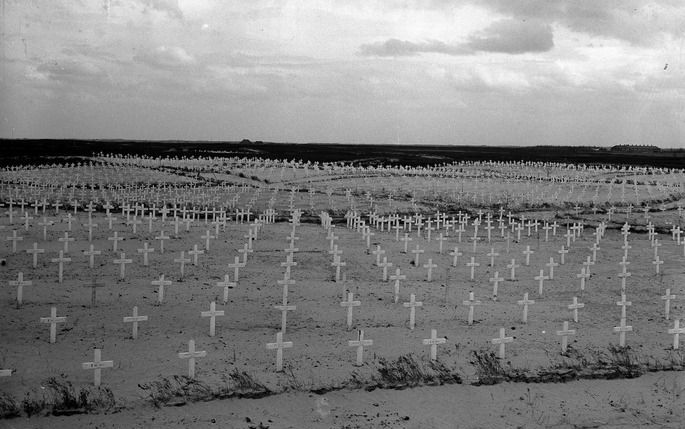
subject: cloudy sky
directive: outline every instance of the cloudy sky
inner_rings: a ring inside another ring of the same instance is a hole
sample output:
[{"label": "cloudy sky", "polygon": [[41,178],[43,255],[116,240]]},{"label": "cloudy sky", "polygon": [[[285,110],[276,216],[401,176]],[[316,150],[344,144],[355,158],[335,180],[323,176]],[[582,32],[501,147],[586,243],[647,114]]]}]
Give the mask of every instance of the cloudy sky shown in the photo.
[{"label": "cloudy sky", "polygon": [[685,0],[383,0],[291,1],[171,0],[2,0],[0,92],[0,137],[250,140],[309,142],[524,145],[543,144],[564,145],[654,144],[664,147],[685,147]]}]

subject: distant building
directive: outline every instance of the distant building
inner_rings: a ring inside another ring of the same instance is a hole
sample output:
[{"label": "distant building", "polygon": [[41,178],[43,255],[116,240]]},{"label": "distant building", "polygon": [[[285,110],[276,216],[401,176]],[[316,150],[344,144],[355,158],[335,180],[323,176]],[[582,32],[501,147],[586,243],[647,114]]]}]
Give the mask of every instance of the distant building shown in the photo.
[{"label": "distant building", "polygon": [[651,145],[629,145],[616,145],[611,147],[611,151],[618,152],[628,152],[632,153],[637,152],[637,153],[650,152],[660,152],[661,150],[659,147]]}]

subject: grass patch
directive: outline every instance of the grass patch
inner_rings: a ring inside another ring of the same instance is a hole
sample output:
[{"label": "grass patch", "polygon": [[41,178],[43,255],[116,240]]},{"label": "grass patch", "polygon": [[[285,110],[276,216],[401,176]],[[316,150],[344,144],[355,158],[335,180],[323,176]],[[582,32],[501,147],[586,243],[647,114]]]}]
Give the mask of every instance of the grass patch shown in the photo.
[{"label": "grass patch", "polygon": [[[399,356],[396,360],[390,360],[383,358],[378,359],[376,366],[377,375],[371,377],[376,386],[382,388],[401,388],[414,387],[424,385],[436,385],[461,383],[462,379],[458,374],[439,361],[433,361],[418,359],[412,354]],[[353,376],[353,382],[359,383],[359,380]]]},{"label": "grass patch", "polygon": [[43,382],[40,393],[34,391],[27,393],[21,403],[20,409],[29,417],[40,414],[64,415],[81,414],[110,409],[117,405],[113,392],[107,387],[83,387],[77,391],[66,378],[51,377]]},{"label": "grass patch", "polygon": [[4,419],[17,417],[21,414],[21,410],[16,400],[8,394],[0,391],[0,419]]}]

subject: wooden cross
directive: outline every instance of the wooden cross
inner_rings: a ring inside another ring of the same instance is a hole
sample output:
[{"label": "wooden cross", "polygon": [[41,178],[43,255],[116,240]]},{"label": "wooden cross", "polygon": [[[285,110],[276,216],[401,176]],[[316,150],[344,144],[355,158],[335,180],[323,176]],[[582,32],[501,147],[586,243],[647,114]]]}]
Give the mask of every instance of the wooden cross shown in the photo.
[{"label": "wooden cross", "polygon": [[120,258],[118,259],[114,259],[112,263],[120,265],[120,279],[125,279],[125,268],[126,264],[130,264],[134,261],[131,259],[127,259],[124,251],[120,253]]},{"label": "wooden cross", "polygon": [[162,274],[158,280],[152,280],[151,284],[158,287],[158,304],[161,304],[163,302],[164,294],[164,287],[167,286],[171,285],[172,281],[168,280],[165,280],[165,276]]},{"label": "wooden cross", "polygon": [[206,351],[195,351],[195,343],[192,338],[188,343],[188,352],[182,352],[178,353],[178,357],[182,359],[188,359],[189,365],[189,371],[188,369],[189,378],[195,378],[195,359],[197,358],[206,357],[207,353]]},{"label": "wooden cross", "polygon": [[6,237],[6,241],[12,241],[12,253],[16,253],[17,249],[17,241],[23,241],[23,237],[19,236],[17,236],[17,231],[13,229],[12,236],[10,237]]},{"label": "wooden cross", "polygon": [[334,259],[333,263],[330,264],[336,268],[335,275],[335,282],[339,282],[340,280],[340,273],[341,267],[345,266],[347,262],[342,262],[341,259],[337,256],[335,256]]},{"label": "wooden cross", "polygon": [[99,255],[103,252],[94,249],[94,245],[90,243],[89,249],[84,251],[83,250],[83,254],[89,257],[89,268],[93,269],[94,265],[94,256]]},{"label": "wooden cross", "polygon": [[363,351],[364,347],[372,346],[374,340],[364,339],[364,331],[359,329],[358,334],[358,340],[348,340],[348,347],[357,347],[356,360],[356,365],[360,367],[363,363]]},{"label": "wooden cross", "polygon": [[674,322],[674,328],[670,329],[668,329],[668,333],[674,335],[673,344],[673,349],[676,350],[679,348],[679,338],[680,334],[684,334],[685,336],[685,327],[680,328],[680,321],[681,320],[677,319]]},{"label": "wooden cross", "polygon": [[626,301],[626,296],[623,292],[621,295],[621,300],[617,302],[616,303],[617,306],[621,306],[622,307],[621,318],[624,319],[626,318],[626,307],[632,305],[632,302],[628,301]]},{"label": "wooden cross", "polygon": [[347,307],[347,330],[351,329],[352,325],[353,308],[361,305],[361,301],[353,301],[353,292],[348,292],[347,297],[347,301],[343,301],[340,303],[341,307]]},{"label": "wooden cross", "polygon": [[143,253],[143,266],[148,266],[149,262],[148,253],[154,252],[155,248],[150,248],[148,242],[145,242],[143,248],[136,249],[139,254]]},{"label": "wooden cross", "polygon": [[667,288],[665,293],[666,294],[660,297],[660,298],[665,301],[665,319],[669,321],[670,313],[670,302],[672,299],[676,299],[676,295],[670,293],[670,288]]},{"label": "wooden cross", "polygon": [[466,264],[466,265],[470,267],[470,279],[473,280],[474,280],[475,274],[475,268],[481,265],[475,261],[475,257],[472,256],[470,262]]},{"label": "wooden cross", "polygon": [[561,265],[564,265],[565,263],[565,255],[570,252],[562,245],[561,249],[558,251],[556,252],[560,254],[560,261]]},{"label": "wooden cross", "polygon": [[470,292],[469,295],[469,299],[463,301],[463,305],[467,306],[469,307],[468,320],[468,325],[472,325],[473,324],[474,316],[474,307],[478,305],[481,305],[481,301],[477,300],[475,300],[474,293],[475,292]]},{"label": "wooden cross", "polygon": [[539,296],[542,296],[544,283],[545,280],[549,280],[549,277],[544,275],[544,270],[541,269],[539,272],[539,275],[533,278],[539,282]]},{"label": "wooden cross", "polygon": [[267,343],[266,348],[270,350],[277,350],[276,363],[276,371],[278,372],[282,371],[283,367],[283,348],[292,348],[294,343],[290,341],[286,342],[283,342],[283,333],[279,331],[276,335],[276,343]]},{"label": "wooden cross", "polygon": [[660,265],[664,263],[664,261],[659,259],[659,258],[658,254],[652,262],[655,266],[656,275],[658,276],[660,273]]},{"label": "wooden cross", "polygon": [[237,282],[231,282],[228,274],[225,274],[223,282],[217,282],[216,286],[219,287],[223,288],[223,300],[224,304],[226,304],[228,300],[228,294],[229,288],[233,288],[237,286]]},{"label": "wooden cross", "polygon": [[439,242],[439,254],[443,254],[443,243],[448,240],[446,236],[445,238],[441,232],[436,240]]},{"label": "wooden cross", "polygon": [[526,255],[525,265],[528,266],[530,265],[530,255],[534,253],[535,252],[531,250],[529,245],[527,245],[525,250],[522,253]]},{"label": "wooden cross", "polygon": [[620,326],[616,327],[613,328],[614,332],[619,332],[619,346],[623,347],[625,346],[625,342],[626,332],[631,332],[632,330],[632,326],[626,325],[626,318],[622,317],[621,319]]},{"label": "wooden cross", "polygon": [[380,258],[384,253],[385,255],[385,250],[382,250],[380,246],[381,245],[377,245],[375,250],[370,253],[374,254],[376,257],[376,266],[380,266]]},{"label": "wooden cross", "polygon": [[46,241],[47,239],[47,227],[50,226],[51,226],[55,223],[51,221],[48,221],[46,217],[43,217],[42,221],[37,224],[42,227],[43,227],[43,240]]},{"label": "wooden cross", "polygon": [[430,357],[431,361],[435,361],[437,358],[437,346],[441,344],[446,344],[446,338],[437,338],[437,329],[431,329],[431,337],[428,339],[422,339],[423,345],[430,345]]},{"label": "wooden cross", "polygon": [[185,257],[185,252],[181,250],[181,254],[180,257],[173,260],[173,262],[178,263],[180,263],[181,279],[185,278],[184,277],[184,268],[186,263],[190,263],[191,259]]},{"label": "wooden cross", "polygon": [[512,259],[510,264],[507,264],[507,268],[510,269],[510,279],[511,281],[515,281],[515,269],[521,266],[517,264],[516,263],[515,259]]},{"label": "wooden cross", "polygon": [[573,303],[569,305],[568,304],[568,309],[573,311],[573,319],[575,323],[578,323],[578,311],[580,308],[584,308],[585,304],[583,303],[578,303],[578,299],[577,297],[573,297]]},{"label": "wooden cross", "polygon": [[71,258],[64,257],[64,253],[62,249],[59,252],[59,257],[57,258],[52,258],[50,262],[57,263],[59,267],[58,272],[58,279],[59,283],[62,283],[63,279],[63,275],[64,263],[67,262],[71,262]]},{"label": "wooden cross", "polygon": [[197,267],[198,261],[198,257],[200,254],[204,254],[204,251],[199,249],[197,244],[193,244],[193,250],[192,250],[187,253],[193,257],[193,265]]},{"label": "wooden cross", "polygon": [[26,253],[32,254],[32,266],[33,268],[37,268],[38,255],[40,253],[45,253],[45,249],[40,249],[38,248],[38,244],[34,242],[32,248],[26,250]]},{"label": "wooden cross", "polygon": [[41,317],[40,320],[41,323],[50,323],[50,344],[55,343],[56,339],[56,323],[62,323],[66,321],[66,317],[63,316],[57,317],[57,312],[56,307],[52,306],[51,309],[51,313],[50,317]]},{"label": "wooden cross", "polygon": [[16,298],[17,308],[21,307],[23,300],[23,286],[32,286],[32,281],[28,280],[25,281],[23,277],[23,273],[19,271],[18,275],[17,280],[13,280],[9,281],[9,286],[17,286],[17,293]]},{"label": "wooden cross", "polygon": [[426,251],[422,249],[420,249],[419,244],[417,244],[415,249],[414,249],[410,252],[413,253],[415,255],[414,264],[417,268],[419,265],[419,260],[420,254],[424,253]]},{"label": "wooden cross", "polygon": [[493,295],[493,300],[497,300],[498,292],[498,286],[500,282],[504,281],[504,278],[500,277],[498,271],[495,271],[494,276],[489,279],[490,282],[493,283],[493,290],[492,297]]},{"label": "wooden cross", "polygon": [[427,263],[422,266],[425,268],[427,268],[427,281],[430,282],[432,281],[432,270],[437,267],[437,264],[433,264],[431,258],[429,258]]},{"label": "wooden cross", "polygon": [[117,250],[118,245],[118,241],[124,240],[123,239],[123,238],[118,236],[118,232],[116,231],[115,230],[112,237],[108,237],[108,240],[113,242],[113,251],[116,252]]},{"label": "wooden cross", "polygon": [[408,242],[413,240],[412,239],[407,232],[406,234],[405,232],[404,237],[400,239],[404,244],[403,254],[404,253],[408,253]]},{"label": "wooden cross", "polygon": [[410,301],[408,302],[403,303],[404,308],[405,307],[410,308],[410,314],[409,325],[411,330],[413,330],[415,326],[415,313],[416,307],[420,307],[423,305],[422,302],[415,301],[415,296],[414,294],[410,294]]},{"label": "wooden cross", "polygon": [[448,254],[451,256],[453,256],[452,262],[452,266],[455,267],[457,266],[459,256],[463,256],[463,253],[459,251],[458,247],[455,247],[453,251]]},{"label": "wooden cross", "polygon": [[561,342],[562,354],[564,354],[567,352],[568,344],[568,336],[577,334],[575,329],[569,329],[569,321],[564,321],[562,330],[557,330],[556,332],[557,336],[561,336],[562,338]]},{"label": "wooden cross", "polygon": [[494,267],[495,259],[496,256],[499,256],[499,253],[495,252],[494,247],[490,249],[492,250],[486,255],[489,257],[490,257],[490,262],[489,266]]},{"label": "wooden cross", "polygon": [[240,262],[240,257],[236,256],[233,264],[227,264],[228,267],[234,269],[234,281],[238,283],[239,277],[239,269],[246,266],[246,264]]},{"label": "wooden cross", "polygon": [[528,308],[529,304],[534,304],[535,302],[534,300],[530,300],[528,297],[528,293],[527,291],[524,295],[523,300],[521,300],[517,301],[518,305],[522,305],[523,307],[523,312],[522,321],[523,323],[527,323],[528,315]]},{"label": "wooden cross", "polygon": [[282,304],[274,306],[274,308],[282,312],[281,323],[281,333],[284,334],[286,333],[287,313],[288,311],[292,311],[296,310],[296,305],[288,305],[287,300],[287,286],[286,284]]},{"label": "wooden cross", "polygon": [[394,285],[394,302],[397,303],[399,298],[400,279],[401,280],[406,280],[406,275],[401,275],[400,272],[401,274],[400,268],[397,268],[396,271],[395,275],[390,275],[389,279],[395,282]]},{"label": "wooden cross", "polygon": [[392,267],[393,265],[392,263],[387,261],[387,257],[383,257],[383,262],[378,265],[383,268],[383,282],[388,281],[388,268]]},{"label": "wooden cross", "polygon": [[94,349],[94,358],[93,362],[88,362],[82,363],[82,369],[86,370],[90,369],[94,370],[94,384],[97,388],[101,383],[101,369],[106,368],[113,368],[113,361],[101,361],[101,349]]},{"label": "wooden cross", "polygon": [[127,316],[123,318],[123,323],[132,323],[132,338],[137,340],[138,332],[138,323],[144,321],[148,321],[148,316],[138,316],[138,306],[133,306],[133,312],[132,316]]},{"label": "wooden cross", "polygon": [[558,266],[559,266],[559,264],[555,262],[553,257],[550,257],[549,263],[545,264],[549,269],[549,279],[552,280],[554,279],[554,268]]},{"label": "wooden cross", "polygon": [[513,342],[513,337],[505,337],[505,328],[500,328],[499,333],[499,337],[491,340],[493,344],[499,345],[499,353],[498,355],[499,359],[505,359],[505,344],[508,343]]},{"label": "wooden cross", "polygon": [[201,317],[210,317],[210,331],[209,333],[210,337],[214,337],[215,333],[216,317],[219,316],[224,316],[224,310],[216,310],[216,305],[213,300],[210,305],[210,311],[201,311]]}]

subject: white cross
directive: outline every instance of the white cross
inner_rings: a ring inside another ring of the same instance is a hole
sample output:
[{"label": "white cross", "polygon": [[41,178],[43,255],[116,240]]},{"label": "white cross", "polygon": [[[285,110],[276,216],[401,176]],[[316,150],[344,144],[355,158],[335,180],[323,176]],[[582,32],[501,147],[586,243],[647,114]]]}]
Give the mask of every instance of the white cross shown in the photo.
[{"label": "white cross", "polygon": [[204,250],[200,250],[199,251],[197,243],[193,245],[193,250],[192,250],[187,253],[192,256],[193,256],[193,265],[196,266],[198,262],[198,257],[200,254],[204,254]]},{"label": "white cross", "polygon": [[66,321],[66,317],[63,316],[57,317],[57,312],[56,307],[52,306],[51,309],[51,313],[50,317],[41,317],[40,320],[41,323],[50,323],[50,343],[55,343],[56,339],[56,323],[62,323]]},{"label": "white cross", "polygon": [[528,297],[528,293],[527,291],[524,295],[523,300],[521,300],[517,301],[518,305],[522,305],[523,307],[523,314],[522,321],[523,323],[527,323],[528,313],[528,308],[529,304],[534,304],[535,302],[534,300],[530,300]]},{"label": "white cross", "polygon": [[143,266],[149,266],[148,253],[154,252],[155,248],[150,248],[148,242],[145,242],[143,248],[142,248],[137,249],[137,252],[143,254]]},{"label": "white cross", "polygon": [[59,252],[59,257],[57,258],[53,258],[52,257],[51,262],[60,264],[59,265],[58,276],[59,283],[62,283],[63,277],[64,262],[71,262],[71,258],[68,258],[64,257],[64,253],[62,249]]},{"label": "white cross", "polygon": [[539,282],[539,296],[542,296],[544,283],[545,280],[549,280],[549,277],[544,275],[544,270],[540,270],[538,275],[533,278]]},{"label": "white cross", "polygon": [[231,282],[228,274],[225,274],[223,282],[217,282],[216,286],[219,287],[223,288],[223,300],[224,304],[226,304],[228,300],[228,294],[229,288],[232,288],[237,286],[237,282]]},{"label": "white cross", "polygon": [[181,279],[185,278],[184,277],[184,268],[186,263],[190,263],[191,259],[185,257],[185,252],[181,250],[181,254],[180,257],[173,260],[173,262],[178,263],[180,263]]},{"label": "white cross", "polygon": [[562,330],[556,331],[557,336],[561,336],[562,338],[561,349],[562,347],[562,354],[566,353],[568,345],[568,336],[577,334],[575,329],[569,329],[569,322],[564,320]]},{"label": "white cross", "polygon": [[558,266],[559,266],[559,264],[555,262],[553,257],[550,257],[549,263],[545,264],[549,269],[549,279],[552,280],[554,279],[554,268]]},{"label": "white cross", "polygon": [[335,277],[335,281],[338,282],[340,281],[340,273],[341,267],[345,266],[347,262],[342,262],[340,258],[336,256],[335,255],[333,263],[331,263],[331,266],[333,266],[336,268]]},{"label": "white cross", "polygon": [[101,369],[106,368],[113,368],[113,361],[101,361],[101,349],[94,349],[94,358],[93,362],[88,362],[82,363],[82,369],[86,370],[90,369],[94,369],[94,384],[96,387],[101,385]]},{"label": "white cross", "polygon": [[493,267],[494,267],[495,257],[500,255],[498,254],[500,253],[495,252],[494,248],[491,248],[491,250],[487,255],[489,258],[490,256],[490,266]]},{"label": "white cross", "polygon": [[432,281],[432,272],[433,268],[437,267],[437,264],[433,264],[431,258],[429,258],[427,263],[422,266],[425,268],[427,268],[428,272],[427,273],[427,281],[430,282]]},{"label": "white cross", "polygon": [[451,256],[453,256],[452,265],[453,267],[457,267],[458,257],[463,255],[463,253],[459,251],[458,247],[455,247],[453,251],[448,254]]},{"label": "white cross", "polygon": [[167,286],[171,285],[172,281],[168,280],[165,280],[165,276],[162,274],[158,280],[152,280],[151,284],[158,287],[158,302],[160,305],[163,301],[164,295],[164,287]]},{"label": "white cross", "polygon": [[364,331],[359,329],[358,334],[358,340],[348,340],[348,347],[357,347],[356,360],[356,365],[360,367],[363,363],[363,351],[364,347],[372,346],[374,340],[364,339]]},{"label": "white cross", "polygon": [[415,255],[414,264],[417,268],[419,265],[419,260],[420,254],[424,253],[426,251],[420,248],[418,244],[417,244],[415,249],[414,249],[410,252],[413,253]]},{"label": "white cross", "polygon": [[632,331],[632,326],[626,325],[626,320],[625,318],[621,318],[620,326],[616,327],[613,328],[614,332],[619,332],[619,344],[622,348],[623,347],[625,346],[625,342],[626,332],[628,332]]},{"label": "white cross", "polygon": [[17,286],[17,309],[22,305],[23,297],[23,286],[32,286],[32,281],[27,280],[25,281],[23,277],[23,273],[19,271],[18,275],[17,280],[13,280],[9,281],[9,286]]},{"label": "white cross", "polygon": [[477,300],[475,300],[474,293],[475,292],[470,292],[469,295],[469,299],[463,301],[463,305],[467,306],[469,307],[468,320],[468,325],[472,325],[473,324],[474,316],[474,307],[478,305],[481,305],[481,301]]},{"label": "white cross", "polygon": [[38,255],[40,253],[45,253],[45,249],[40,249],[38,248],[38,244],[34,242],[32,248],[26,250],[26,253],[32,254],[32,266],[33,268],[37,268]]},{"label": "white cross", "polygon": [[507,264],[507,268],[510,269],[510,279],[511,281],[515,281],[515,272],[516,268],[520,267],[520,265],[516,264],[515,259],[512,259],[510,264]]},{"label": "white cross", "polygon": [[569,305],[568,304],[568,309],[573,311],[573,319],[575,323],[578,323],[578,311],[580,308],[584,308],[585,304],[583,303],[578,303],[578,299],[577,297],[573,297],[573,303]]},{"label": "white cross", "polygon": [[383,268],[383,280],[384,282],[388,280],[388,268],[393,266],[393,264],[387,261],[387,257],[384,257],[382,263],[378,264],[379,266]]},{"label": "white cross", "polygon": [[421,307],[423,302],[419,302],[415,300],[415,294],[410,294],[410,301],[408,302],[403,303],[404,308],[405,307],[410,308],[410,317],[409,321],[410,329],[413,330],[415,326],[415,313],[416,307]]},{"label": "white cross", "polygon": [[132,323],[132,338],[137,340],[138,332],[138,323],[144,321],[148,321],[148,316],[138,316],[138,306],[133,306],[133,312],[132,316],[127,316],[123,318],[123,323]]},{"label": "white cross", "polygon": [[114,259],[112,263],[120,265],[120,279],[124,280],[125,276],[125,268],[126,264],[130,264],[134,261],[131,259],[126,259],[125,251],[120,253],[120,258],[118,259]]},{"label": "white cross", "polygon": [[471,257],[470,263],[465,264],[470,267],[470,279],[473,280],[474,280],[475,272],[475,267],[477,267],[481,265],[475,261],[475,257]]},{"label": "white cross", "polygon": [[621,318],[624,319],[626,318],[626,307],[632,305],[632,302],[628,301],[626,301],[626,295],[622,293],[620,301],[616,302],[616,305],[622,307],[622,313]]},{"label": "white cross", "polygon": [[347,297],[347,301],[343,301],[340,303],[341,307],[347,307],[347,326],[348,330],[351,329],[352,325],[353,308],[361,305],[361,301],[353,301],[353,292],[348,292]]},{"label": "white cross", "polygon": [[240,262],[240,257],[236,256],[233,264],[227,264],[228,267],[234,269],[234,281],[238,283],[239,277],[239,269],[246,266],[246,264]]},{"label": "white cross", "polygon": [[435,361],[437,358],[437,345],[444,344],[446,343],[446,338],[437,338],[437,329],[431,329],[431,337],[428,339],[422,339],[423,345],[430,345],[430,357],[431,361]]},{"label": "white cross", "polygon": [[161,230],[159,236],[156,236],[155,239],[160,241],[160,253],[163,254],[164,254],[164,241],[170,239],[170,237],[165,235],[165,231]]},{"label": "white cross", "polygon": [[561,249],[558,251],[556,252],[560,254],[560,261],[561,265],[564,265],[565,263],[565,255],[570,252],[562,245]]},{"label": "white cross", "polygon": [[513,342],[513,337],[505,337],[505,328],[500,328],[499,333],[499,337],[491,340],[492,343],[499,345],[499,353],[498,355],[499,359],[505,359],[505,344],[508,343]]},{"label": "white cross", "polygon": [[277,349],[276,364],[276,371],[278,372],[282,371],[283,367],[283,348],[292,348],[294,343],[290,341],[286,342],[283,342],[283,333],[279,331],[276,335],[276,343],[267,343],[266,346],[267,349],[272,350]]},{"label": "white cross", "polygon": [[374,254],[376,257],[376,266],[380,266],[380,258],[384,253],[385,255],[385,250],[382,250],[380,246],[381,245],[377,245],[375,250],[370,253]]},{"label": "white cross", "polygon": [[660,271],[660,265],[664,263],[664,262],[662,259],[661,261],[659,257],[658,254],[652,262],[655,266],[656,275],[659,275]]},{"label": "white cross", "polygon": [[188,373],[190,378],[195,378],[195,358],[206,357],[207,353],[206,351],[195,351],[195,343],[192,338],[188,343],[188,352],[182,352],[178,353],[178,357],[182,359],[188,359],[189,365],[189,369]]},{"label": "white cross", "polygon": [[296,305],[288,305],[287,300],[287,282],[284,286],[284,292],[283,301],[281,305],[277,305],[273,307],[281,312],[281,333],[285,334],[286,330],[287,316],[287,312],[296,310]]},{"label": "white cross", "polygon": [[84,251],[83,250],[83,254],[89,257],[89,267],[92,269],[94,266],[94,256],[99,255],[103,252],[94,249],[94,245],[90,243],[89,249]]},{"label": "white cross", "polygon": [[670,293],[670,288],[667,288],[664,296],[659,297],[665,301],[665,319],[669,321],[670,313],[670,302],[672,299],[676,299],[676,295]]},{"label": "white cross", "polygon": [[108,237],[108,240],[113,242],[113,251],[116,252],[117,250],[118,245],[118,241],[124,240],[123,239],[123,238],[118,236],[118,232],[116,231],[115,230],[112,237]]},{"label": "white cross", "polygon": [[210,311],[201,311],[201,317],[205,318],[206,317],[210,317],[210,334],[209,332],[210,337],[214,337],[215,333],[216,317],[219,316],[224,316],[224,310],[216,310],[216,305],[213,300],[210,305]]},{"label": "white cross", "polygon": [[500,277],[498,271],[495,271],[495,275],[488,280],[492,283],[493,283],[493,290],[492,297],[493,295],[493,300],[496,300],[498,295],[498,286],[500,282],[504,281],[504,278]]},{"label": "white cross", "polygon": [[528,266],[530,265],[530,255],[534,253],[531,249],[530,251],[530,247],[531,246],[527,245],[525,250],[522,253],[526,255],[525,265]]},{"label": "white cross", "polygon": [[679,338],[680,334],[684,334],[685,336],[685,327],[680,328],[680,321],[681,320],[677,319],[674,322],[674,328],[670,329],[668,329],[668,333],[674,335],[673,344],[673,349],[676,350],[679,348]]},{"label": "white cross", "polygon": [[206,231],[205,235],[202,235],[199,237],[205,240],[205,251],[209,252],[210,248],[210,239],[213,239],[217,237],[211,235],[209,230],[206,230]]},{"label": "white cross", "polygon": [[16,253],[17,249],[17,241],[23,241],[23,237],[19,236],[17,236],[17,231],[13,229],[12,236],[10,237],[6,237],[6,241],[12,241],[12,253]]},{"label": "white cross", "polygon": [[399,298],[400,279],[401,280],[406,280],[406,275],[400,275],[401,271],[397,267],[395,275],[390,275],[389,279],[395,282],[394,285],[394,302],[397,303]]}]

